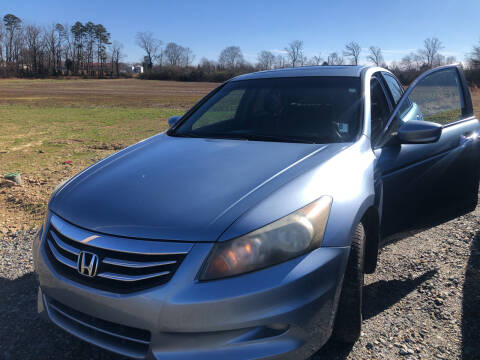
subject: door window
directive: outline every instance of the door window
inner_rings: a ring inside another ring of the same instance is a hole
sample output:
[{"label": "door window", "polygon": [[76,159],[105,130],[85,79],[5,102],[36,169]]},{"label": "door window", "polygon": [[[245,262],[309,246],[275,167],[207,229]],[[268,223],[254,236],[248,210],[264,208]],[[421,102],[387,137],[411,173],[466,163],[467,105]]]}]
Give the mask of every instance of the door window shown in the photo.
[{"label": "door window", "polygon": [[[385,81],[387,85],[391,95],[394,104],[397,104],[399,101],[404,92],[398,80],[388,73],[383,73]],[[407,99],[402,106],[403,107],[399,110],[400,116],[401,116],[407,112],[411,107],[412,105],[410,99]]]},{"label": "door window", "polygon": [[437,71],[426,77],[419,82],[412,91],[409,98],[413,101],[416,108],[415,117],[418,120],[422,120],[429,121],[444,125],[458,120],[462,118],[462,111],[464,104],[461,82],[456,68],[448,68],[448,69]]},{"label": "door window", "polygon": [[384,73],[384,78],[387,84],[391,94],[395,103],[396,104],[402,96],[403,92],[397,80],[387,73]]},{"label": "door window", "polygon": [[371,137],[372,143],[375,143],[379,136],[382,132],[386,125],[390,113],[390,109],[385,93],[381,84],[377,78],[373,77],[370,84],[371,102]]}]

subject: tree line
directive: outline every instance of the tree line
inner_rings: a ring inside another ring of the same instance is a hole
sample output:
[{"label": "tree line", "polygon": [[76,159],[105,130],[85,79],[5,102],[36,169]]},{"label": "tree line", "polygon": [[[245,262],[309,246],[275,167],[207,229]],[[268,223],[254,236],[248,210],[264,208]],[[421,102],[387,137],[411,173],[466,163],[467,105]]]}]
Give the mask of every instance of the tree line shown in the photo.
[{"label": "tree line", "polygon": [[[441,41],[435,37],[425,39],[422,48],[405,55],[400,61],[385,63],[382,48],[375,46],[363,47],[355,41],[347,43],[343,49],[326,54],[318,53],[309,58],[305,53],[303,40],[295,40],[289,43],[280,51],[261,50],[253,63],[246,61],[240,46],[229,46],[223,49],[216,60],[202,58],[195,63],[195,55],[190,48],[173,42],[164,43],[150,32],[138,32],[135,38],[136,43],[144,52],[142,63],[144,71],[141,78],[189,81],[224,81],[234,76],[254,71],[313,65],[357,65],[367,63],[388,68],[393,72],[406,84],[410,83],[418,74],[432,67],[456,62],[455,57],[442,55],[444,47]],[[128,66],[121,61],[125,56],[122,43],[112,40],[111,34],[104,25],[91,22],[82,23],[78,21],[72,25],[56,23],[46,26],[26,23],[13,14],[6,14],[0,23],[0,76],[6,77],[11,76],[23,77],[54,76],[117,77],[124,73]],[[480,44],[473,47],[464,64],[468,80],[473,84],[480,85]]]},{"label": "tree line", "polygon": [[42,26],[24,23],[20,18],[12,14],[6,14],[0,24],[0,77],[15,76],[21,77],[38,76],[81,75],[91,77],[120,76],[120,62],[123,56],[122,45],[118,41],[111,42],[111,35],[102,24],[96,24],[90,21],[83,24],[78,21],[71,26],[66,24],[55,23],[48,26]]},{"label": "tree line", "polygon": [[[311,57],[306,56],[304,50],[304,42],[300,40],[295,40],[291,42],[280,51],[263,50],[259,52],[255,63],[246,62],[239,46],[228,46],[221,51],[217,60],[201,59],[196,66],[187,62],[173,63],[170,48],[174,47],[190,54],[189,59],[193,60],[194,56],[190,49],[170,42],[164,48],[162,41],[155,38],[152,33],[137,33],[137,43],[145,52],[144,66],[146,70],[142,77],[146,79],[155,79],[189,81],[224,81],[232,77],[249,72],[302,66],[323,65],[358,65],[366,63],[387,68],[397,75],[404,84],[408,84],[421,73],[433,67],[456,63],[457,59],[453,56],[447,56],[441,53],[444,47],[441,41],[436,37],[424,39],[422,48],[407,54],[399,61],[385,62],[382,49],[376,46],[370,46],[366,49],[361,47],[359,43],[353,41],[346,44],[341,51],[335,51],[323,56],[319,53]],[[465,64],[467,79],[473,84],[480,85],[480,45],[474,47]]]}]

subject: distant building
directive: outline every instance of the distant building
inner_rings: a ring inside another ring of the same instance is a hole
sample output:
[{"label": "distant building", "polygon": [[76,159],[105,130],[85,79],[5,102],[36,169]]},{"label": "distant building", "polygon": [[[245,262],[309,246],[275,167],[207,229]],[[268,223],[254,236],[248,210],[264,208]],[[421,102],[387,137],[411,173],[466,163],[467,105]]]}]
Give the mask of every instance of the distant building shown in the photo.
[{"label": "distant building", "polygon": [[144,72],[144,70],[143,66],[138,64],[135,64],[131,66],[131,71],[135,73],[139,73],[140,74]]}]

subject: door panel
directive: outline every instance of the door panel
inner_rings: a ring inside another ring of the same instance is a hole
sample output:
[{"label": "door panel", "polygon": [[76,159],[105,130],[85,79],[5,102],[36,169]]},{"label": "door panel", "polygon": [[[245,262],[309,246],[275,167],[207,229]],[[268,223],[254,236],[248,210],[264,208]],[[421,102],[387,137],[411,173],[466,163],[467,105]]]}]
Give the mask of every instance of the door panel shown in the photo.
[{"label": "door panel", "polygon": [[[457,204],[472,196],[472,185],[478,172],[479,142],[475,134],[480,133],[480,124],[473,116],[470,97],[464,83],[461,71],[454,66],[449,66],[432,70],[419,77],[401,98],[389,120],[389,124],[375,150],[377,161],[376,166],[383,188],[383,201],[382,234],[387,235],[417,226],[421,219]],[[441,138],[436,142],[425,144],[400,144],[396,138],[396,132],[401,125],[412,119],[437,122],[443,125]],[[403,111],[409,102],[410,111]]]}]

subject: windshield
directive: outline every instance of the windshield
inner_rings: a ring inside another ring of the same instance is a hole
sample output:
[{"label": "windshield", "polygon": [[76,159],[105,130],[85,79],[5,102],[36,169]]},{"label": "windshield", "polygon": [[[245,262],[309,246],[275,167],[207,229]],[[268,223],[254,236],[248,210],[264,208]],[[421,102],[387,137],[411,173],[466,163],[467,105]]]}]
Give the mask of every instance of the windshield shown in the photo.
[{"label": "windshield", "polygon": [[249,140],[318,143],[351,142],[356,138],[360,124],[360,106],[361,102],[360,79],[356,77],[330,77],[304,77],[243,80],[229,82],[206,101],[174,130],[169,133],[173,136],[239,139]]}]

